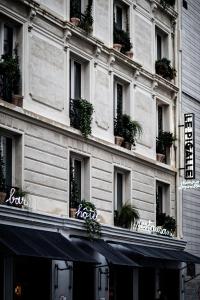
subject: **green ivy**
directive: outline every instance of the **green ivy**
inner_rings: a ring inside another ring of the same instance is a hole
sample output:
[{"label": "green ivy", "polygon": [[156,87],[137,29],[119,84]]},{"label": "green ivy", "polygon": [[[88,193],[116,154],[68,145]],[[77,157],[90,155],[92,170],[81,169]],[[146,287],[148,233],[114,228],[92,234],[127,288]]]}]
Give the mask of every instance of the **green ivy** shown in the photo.
[{"label": "green ivy", "polygon": [[100,238],[101,234],[101,227],[100,223],[96,220],[90,219],[85,219],[85,221],[84,225],[86,229],[87,233],[89,239]]},{"label": "green ivy", "polygon": [[83,20],[82,18],[80,25],[78,26],[85,30],[88,35],[92,30],[93,23],[92,10],[93,1],[91,0],[89,0],[88,3],[88,4],[85,10]]},{"label": "green ivy", "polygon": [[172,68],[170,60],[166,59],[168,58],[163,58],[161,59],[156,61],[155,65],[156,73],[164,78],[168,80],[171,80],[175,78],[176,76],[176,70],[173,68]]},{"label": "green ivy", "polygon": [[78,101],[77,105],[79,118],[79,128],[83,136],[86,138],[90,135],[92,131],[91,126],[93,110],[93,105],[85,99],[81,99],[77,100],[74,101]]}]

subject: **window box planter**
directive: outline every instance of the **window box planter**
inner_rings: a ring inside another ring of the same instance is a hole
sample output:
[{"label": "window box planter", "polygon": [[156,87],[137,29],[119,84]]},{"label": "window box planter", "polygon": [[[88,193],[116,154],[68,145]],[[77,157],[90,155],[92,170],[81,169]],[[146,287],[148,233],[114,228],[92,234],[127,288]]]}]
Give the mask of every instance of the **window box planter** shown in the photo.
[{"label": "window box planter", "polygon": [[114,49],[119,52],[121,52],[122,46],[122,44],[116,43],[113,44],[113,49]]},{"label": "window box planter", "polygon": [[12,104],[16,105],[17,106],[22,107],[23,105],[23,96],[19,95],[12,95]]},{"label": "window box planter", "polygon": [[131,49],[130,51],[126,51],[125,54],[125,55],[131,59],[133,58],[133,51]]},{"label": "window box planter", "polygon": [[69,214],[70,218],[76,218],[76,216],[77,208],[70,208],[69,210]]},{"label": "window box planter", "polygon": [[162,162],[160,163],[165,163],[165,155],[160,153],[156,153],[156,157],[157,161]]},{"label": "window box planter", "polygon": [[115,144],[118,144],[116,145],[121,146],[123,144],[124,140],[124,138],[120,136],[115,136]]},{"label": "window box planter", "polygon": [[0,195],[0,204],[4,204],[4,203],[6,196],[6,192],[2,192],[1,190]]}]

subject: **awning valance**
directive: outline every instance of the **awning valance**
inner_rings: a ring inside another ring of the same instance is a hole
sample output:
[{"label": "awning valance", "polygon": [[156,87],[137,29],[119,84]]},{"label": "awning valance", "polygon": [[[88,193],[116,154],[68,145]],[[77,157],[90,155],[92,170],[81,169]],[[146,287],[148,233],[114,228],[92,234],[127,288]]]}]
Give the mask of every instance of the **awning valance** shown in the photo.
[{"label": "awning valance", "polygon": [[58,232],[54,232],[43,230],[33,229],[15,226],[5,225],[0,225],[0,253],[10,254],[14,255],[40,257],[59,260],[72,261],[79,261],[83,262],[98,263],[86,253],[80,249],[70,241]]}]

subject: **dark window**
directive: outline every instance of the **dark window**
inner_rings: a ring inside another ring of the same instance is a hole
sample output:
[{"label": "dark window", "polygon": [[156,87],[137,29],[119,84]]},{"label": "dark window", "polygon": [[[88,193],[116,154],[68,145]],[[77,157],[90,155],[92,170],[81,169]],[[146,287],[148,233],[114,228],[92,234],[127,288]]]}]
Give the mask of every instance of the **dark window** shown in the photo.
[{"label": "dark window", "polygon": [[4,25],[4,54],[12,55],[13,49],[13,28],[10,27],[6,25]]},{"label": "dark window", "polygon": [[117,115],[119,115],[123,113],[123,86],[121,84],[117,83]]},{"label": "dark window", "polygon": [[122,8],[118,6],[116,6],[116,25],[118,29],[122,29],[122,14],[123,16]]},{"label": "dark window", "polygon": [[158,106],[158,133],[162,131],[163,131],[163,107],[162,106]]},{"label": "dark window", "polygon": [[1,153],[3,160],[3,170],[5,181],[6,186],[10,187],[12,184],[12,139],[4,136],[0,136],[0,141]]},{"label": "dark window", "polygon": [[81,0],[71,0],[70,3],[70,17],[76,17],[80,18],[81,16]]},{"label": "dark window", "polygon": [[162,38],[158,33],[157,35],[157,60],[160,60],[162,57]]},{"label": "dark window", "polygon": [[156,213],[159,214],[163,212],[163,187],[159,185],[157,186],[156,199]]},{"label": "dark window", "polygon": [[183,6],[187,11],[188,7],[188,4],[186,0],[183,0]]},{"label": "dark window", "polygon": [[81,202],[82,198],[81,200],[82,177],[81,172],[82,174],[82,161],[74,158],[71,158],[70,163],[70,207],[73,208],[77,208],[77,204]]},{"label": "dark window", "polygon": [[74,62],[74,99],[80,99],[81,97],[81,64],[77,62]]},{"label": "dark window", "polygon": [[120,210],[122,206],[123,200],[123,174],[119,173],[117,173],[117,181],[116,185],[117,184],[116,190],[117,196],[116,194],[117,200],[116,206],[117,204],[116,210]]}]

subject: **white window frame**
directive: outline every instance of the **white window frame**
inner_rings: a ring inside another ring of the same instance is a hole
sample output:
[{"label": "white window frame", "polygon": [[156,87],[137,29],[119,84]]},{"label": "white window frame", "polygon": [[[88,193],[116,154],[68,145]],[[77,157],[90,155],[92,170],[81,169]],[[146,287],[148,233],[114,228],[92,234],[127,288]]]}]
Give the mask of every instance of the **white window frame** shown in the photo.
[{"label": "white window frame", "polygon": [[80,161],[81,163],[81,199],[82,201],[85,197],[85,183],[84,185],[85,181],[85,165],[84,158],[80,156],[77,154],[71,153],[70,156],[70,165],[72,162],[72,167],[74,167],[74,162],[76,161]]},{"label": "white window frame", "polygon": [[155,28],[155,52],[156,60],[158,60],[157,53],[157,36],[159,35],[161,38],[161,59],[164,58],[168,58],[169,60],[169,34],[161,29],[157,26]]},{"label": "white window frame", "polygon": [[126,186],[125,188],[126,182],[126,176],[125,171],[123,171],[119,169],[115,169],[114,174],[114,210],[117,210],[117,175],[120,174],[122,175],[122,204],[123,206],[126,195]]},{"label": "white window frame", "polygon": [[161,101],[162,100],[157,99],[156,108],[156,127],[157,137],[159,133],[158,118],[158,107],[162,107],[162,125],[163,131],[170,131],[170,107],[169,103]]},{"label": "white window frame", "polygon": [[119,79],[115,79],[114,82],[114,117],[117,117],[117,95],[118,97],[117,92],[117,86],[118,84],[122,86],[122,113],[124,113],[124,109],[125,93],[125,88],[126,90],[125,84],[120,81]]},{"label": "white window frame", "polygon": [[[117,12],[117,7],[121,8],[122,10],[122,31],[123,29],[126,33],[127,29],[127,25],[128,26],[126,18],[126,14],[127,15],[129,16],[128,11],[128,6],[127,6],[121,1],[115,0],[114,3],[114,14],[115,18],[116,18]],[[116,19],[115,20],[116,23]]]},{"label": "white window frame", "polygon": [[157,192],[158,186],[162,187],[162,213],[167,213],[165,214],[170,215],[170,183],[168,183],[158,180],[156,180],[156,198],[157,196]]},{"label": "white window frame", "polygon": [[8,18],[4,17],[3,16],[1,20],[0,18],[0,55],[4,54],[4,25],[6,25],[10,26],[13,30],[13,39],[12,44],[13,42],[13,49],[11,50],[14,50],[16,45],[17,39],[16,25]]}]

